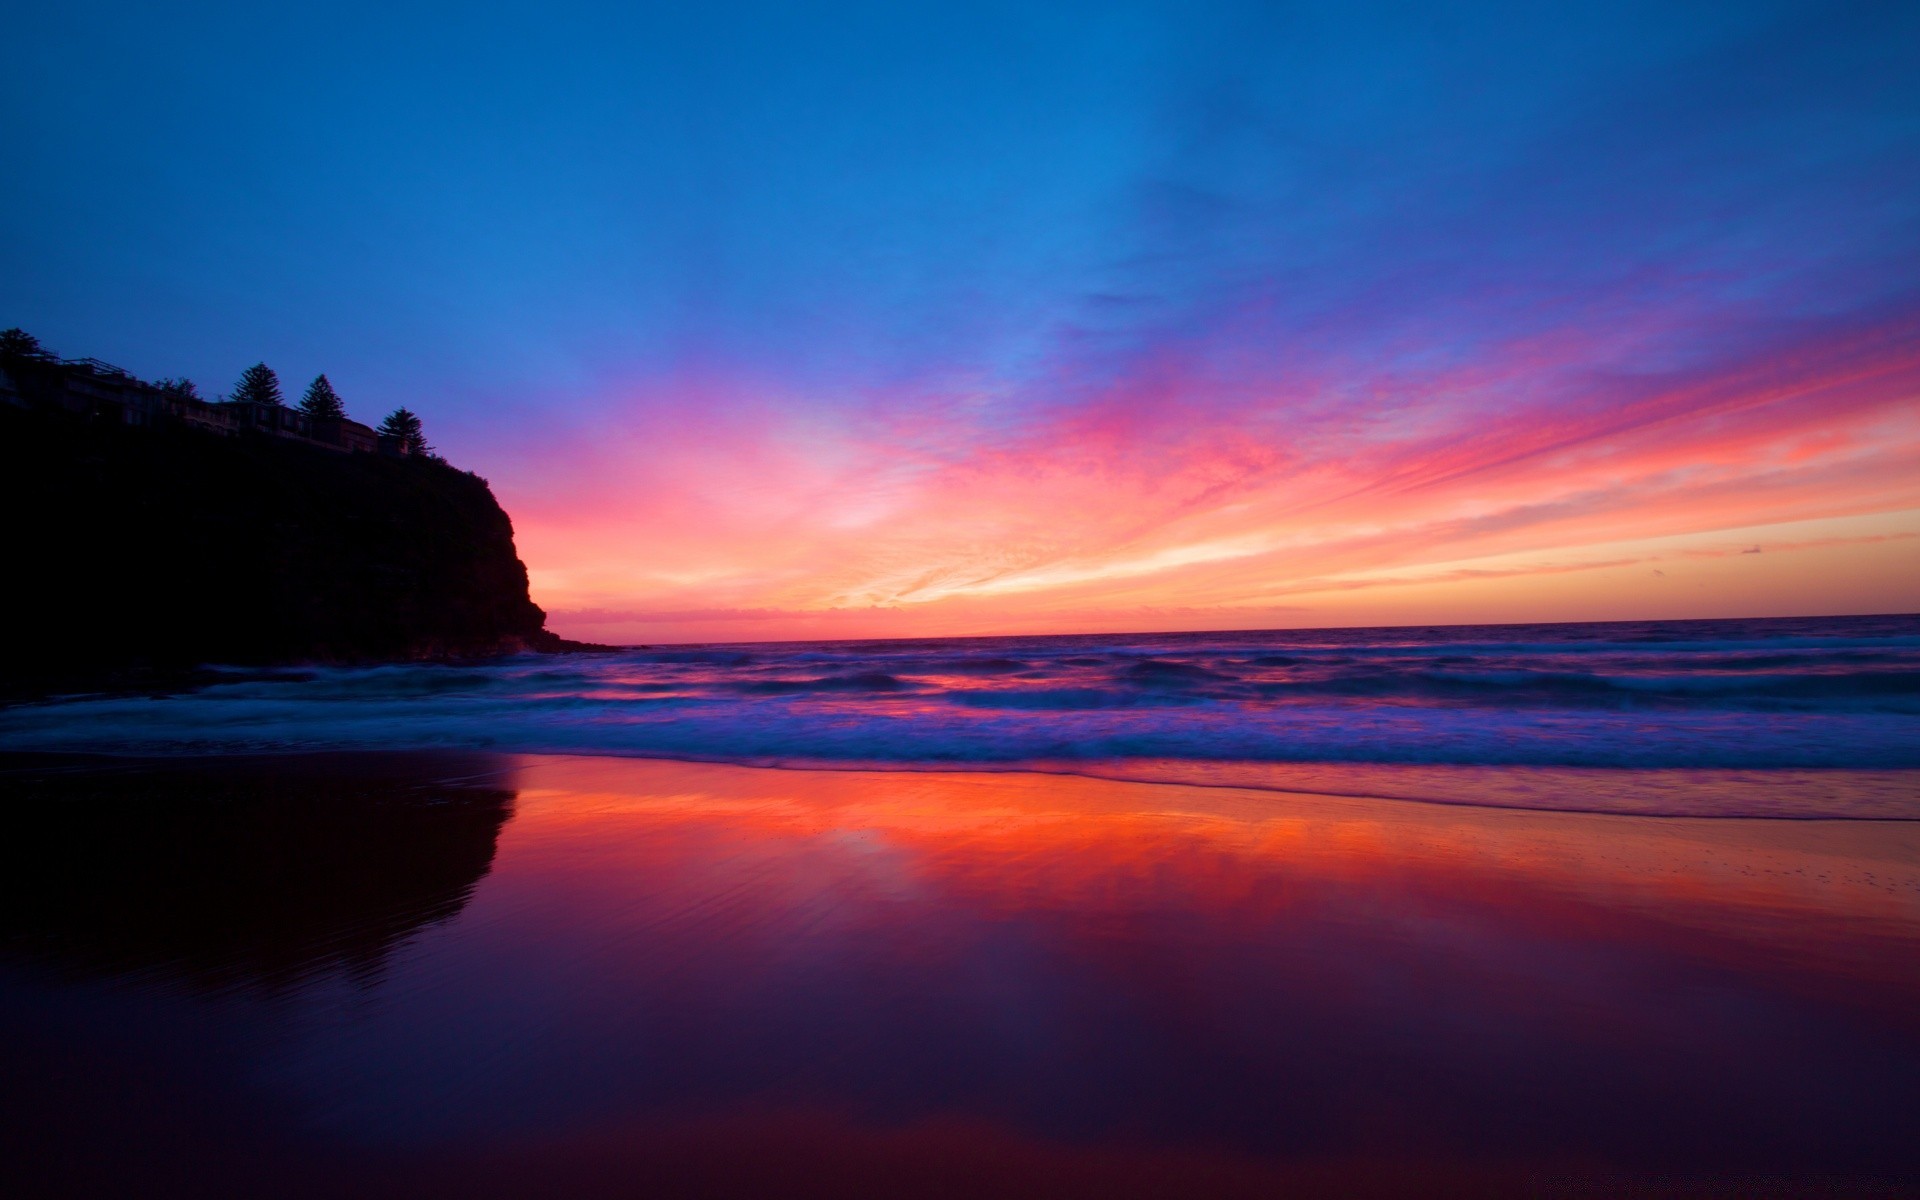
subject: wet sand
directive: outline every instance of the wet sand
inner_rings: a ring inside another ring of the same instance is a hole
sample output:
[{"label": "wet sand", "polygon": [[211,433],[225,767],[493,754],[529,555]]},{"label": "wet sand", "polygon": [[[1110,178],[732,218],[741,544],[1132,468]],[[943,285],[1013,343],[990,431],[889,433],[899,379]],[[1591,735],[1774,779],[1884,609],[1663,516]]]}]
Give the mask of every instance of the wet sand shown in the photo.
[{"label": "wet sand", "polygon": [[621,759],[443,754],[132,761],[7,758],[0,766],[8,813],[0,968],[5,1159],[29,1190],[63,1194],[1158,1195],[1900,1195],[1920,1179],[1920,823],[1602,816],[1039,775],[793,771]]}]

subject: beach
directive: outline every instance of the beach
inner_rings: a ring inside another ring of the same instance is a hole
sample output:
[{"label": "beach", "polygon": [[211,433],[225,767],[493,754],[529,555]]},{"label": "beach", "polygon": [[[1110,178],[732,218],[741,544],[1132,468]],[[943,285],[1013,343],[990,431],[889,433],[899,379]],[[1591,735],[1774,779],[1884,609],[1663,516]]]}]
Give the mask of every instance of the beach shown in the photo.
[{"label": "beach", "polygon": [[513,1194],[538,1185],[623,1194],[1194,1194],[1897,1194],[1920,1175],[1920,824],[1905,820],[1648,817],[1115,780],[1032,772],[795,770],[629,758],[449,751],[144,759],[12,754],[5,763],[12,822],[0,1008],[14,1033],[5,1060],[7,1159],[24,1179],[59,1194],[407,1193]]},{"label": "beach", "polygon": [[0,513],[11,613],[0,690],[0,1200],[1133,1200],[1920,1197],[1920,2],[1589,5],[1283,3],[889,4],[170,5],[24,4],[8,23],[0,327]]}]

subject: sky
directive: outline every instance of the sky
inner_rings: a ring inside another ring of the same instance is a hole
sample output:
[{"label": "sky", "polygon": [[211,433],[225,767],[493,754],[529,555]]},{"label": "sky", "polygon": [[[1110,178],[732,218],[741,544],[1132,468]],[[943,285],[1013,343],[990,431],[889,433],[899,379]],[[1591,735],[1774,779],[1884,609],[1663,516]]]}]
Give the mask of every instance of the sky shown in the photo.
[{"label": "sky", "polygon": [[1031,3],[161,5],[72,0],[10,7],[0,88],[0,325],[22,325],[55,350],[222,391],[262,359],[296,392],[323,370],[362,421],[405,403],[448,459],[493,483],[553,629],[593,641],[656,642],[1819,614],[1920,610],[1920,5],[1833,3],[1455,4]]}]

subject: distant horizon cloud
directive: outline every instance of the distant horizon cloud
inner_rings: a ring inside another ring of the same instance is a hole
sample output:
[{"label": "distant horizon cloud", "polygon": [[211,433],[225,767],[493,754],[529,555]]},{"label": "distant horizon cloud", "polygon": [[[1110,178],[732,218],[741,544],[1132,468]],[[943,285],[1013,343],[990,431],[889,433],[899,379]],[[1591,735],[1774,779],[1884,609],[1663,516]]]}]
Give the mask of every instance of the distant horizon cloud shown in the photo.
[{"label": "distant horizon cloud", "polygon": [[[410,407],[446,455],[493,481],[555,629],[592,640],[679,641],[1219,628],[1920,611],[1920,53],[1920,9],[1890,3],[1561,6],[994,4],[925,12],[880,5],[659,7],[560,2],[533,23],[434,2],[349,10],[327,20],[234,7],[163,17],[131,4],[83,0],[22,15],[7,99],[18,185],[1,198],[0,321],[145,374],[223,382],[262,358],[293,379],[326,372],[356,416]],[[66,85],[81,46],[95,67],[85,90]]]}]

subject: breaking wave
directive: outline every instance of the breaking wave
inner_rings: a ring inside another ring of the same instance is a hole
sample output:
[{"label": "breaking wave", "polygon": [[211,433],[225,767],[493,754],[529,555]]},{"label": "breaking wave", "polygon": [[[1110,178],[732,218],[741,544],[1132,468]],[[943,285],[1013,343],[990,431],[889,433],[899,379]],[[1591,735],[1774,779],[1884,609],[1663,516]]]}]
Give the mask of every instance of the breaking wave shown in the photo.
[{"label": "breaking wave", "polygon": [[[218,683],[171,697],[77,697],[0,711],[0,746],[19,749],[168,753],[439,747],[677,757],[769,764],[1061,770],[1181,782],[1290,787],[1333,765],[1377,794],[1502,802],[1488,770],[1586,774],[1582,795],[1605,793],[1593,772],[1736,772],[1795,785],[1804,796],[1767,814],[1920,816],[1920,616],[1158,635],[1001,638],[637,648],[614,655],[516,658],[475,665],[408,665],[228,673]],[[1658,806],[1602,802],[1609,811],[1689,811],[1681,789],[1662,787]],[[1723,793],[1712,812],[1746,811]]]}]

